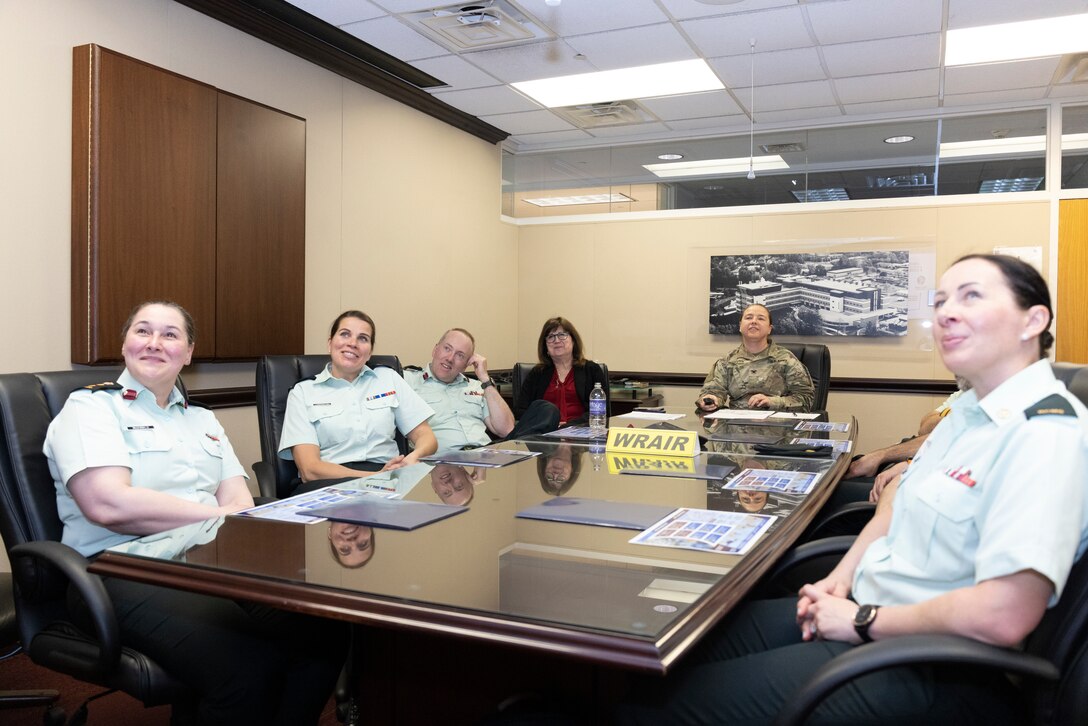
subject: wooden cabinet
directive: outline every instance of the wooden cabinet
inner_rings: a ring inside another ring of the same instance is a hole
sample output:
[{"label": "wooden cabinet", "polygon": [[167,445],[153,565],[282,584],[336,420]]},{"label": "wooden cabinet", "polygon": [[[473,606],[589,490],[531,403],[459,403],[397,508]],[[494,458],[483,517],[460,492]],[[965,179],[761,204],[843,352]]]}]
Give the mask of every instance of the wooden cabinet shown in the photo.
[{"label": "wooden cabinet", "polygon": [[74,48],[73,65],[72,284],[72,362],[85,364],[114,363],[120,358],[120,329],[132,306],[147,299],[171,299],[183,305],[194,315],[198,334],[196,357],[203,360],[245,359],[267,354],[302,353],[304,289],[305,121],[95,45]]}]

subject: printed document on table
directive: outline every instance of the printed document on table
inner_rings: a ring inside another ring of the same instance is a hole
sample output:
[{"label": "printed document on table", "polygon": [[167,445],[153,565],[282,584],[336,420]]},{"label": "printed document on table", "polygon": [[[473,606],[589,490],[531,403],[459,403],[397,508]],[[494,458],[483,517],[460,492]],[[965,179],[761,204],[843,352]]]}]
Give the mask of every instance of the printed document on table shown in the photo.
[{"label": "printed document on table", "polygon": [[683,418],[685,414],[679,413],[670,413],[643,411],[633,411],[622,416],[624,418],[646,419],[650,420],[665,421]]},{"label": "printed document on table", "polygon": [[727,419],[750,420],[763,420],[768,418],[772,415],[772,411],[768,410],[746,409],[718,409],[720,410],[704,415],[708,419]]},{"label": "printed document on table", "polygon": [[800,444],[813,447],[830,447],[833,453],[840,454],[849,454],[852,450],[853,442],[849,440],[833,440],[805,438],[794,438],[789,442],[795,444]]},{"label": "printed document on table", "polygon": [[680,508],[629,541],[630,543],[664,547],[670,547],[731,554],[745,554],[777,519],[777,515],[770,515]]},{"label": "printed document on table", "polygon": [[810,472],[786,470],[762,469],[744,469],[728,482],[723,485],[721,489],[742,489],[794,494],[807,494],[821,475],[817,472]]},{"label": "printed document on table", "polygon": [[818,418],[820,414],[816,413],[793,412],[789,411],[779,411],[772,414],[770,418],[779,419],[794,419],[809,420]]},{"label": "printed document on table", "polygon": [[379,498],[389,498],[397,495],[377,491],[363,484],[368,478],[363,478],[322,488],[314,491],[275,501],[238,512],[234,515],[284,521],[306,523],[312,523],[324,520],[323,516],[310,514],[311,510],[339,503],[364,493]]}]

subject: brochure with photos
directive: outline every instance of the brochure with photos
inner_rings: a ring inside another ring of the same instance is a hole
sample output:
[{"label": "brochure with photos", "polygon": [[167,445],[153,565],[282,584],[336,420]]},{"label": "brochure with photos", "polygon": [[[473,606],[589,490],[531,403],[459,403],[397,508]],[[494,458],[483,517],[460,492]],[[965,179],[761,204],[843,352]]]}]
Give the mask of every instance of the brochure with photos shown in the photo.
[{"label": "brochure with photos", "polygon": [[796,494],[807,494],[820,477],[820,473],[788,470],[760,469],[744,469],[735,477],[721,487],[732,490],[741,489]]},{"label": "brochure with photos", "polygon": [[778,518],[773,515],[680,508],[629,541],[634,544],[679,548],[738,555],[747,553]]}]

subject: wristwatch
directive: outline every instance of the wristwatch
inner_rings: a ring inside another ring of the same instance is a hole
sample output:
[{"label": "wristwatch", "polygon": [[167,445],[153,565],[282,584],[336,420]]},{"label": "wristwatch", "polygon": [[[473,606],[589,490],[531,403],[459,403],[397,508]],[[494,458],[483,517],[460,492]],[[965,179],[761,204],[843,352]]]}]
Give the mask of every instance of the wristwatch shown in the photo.
[{"label": "wristwatch", "polygon": [[869,635],[869,629],[877,617],[878,605],[865,604],[860,606],[855,615],[853,622],[854,628],[857,633],[864,643],[872,642],[872,638]]},{"label": "wristwatch", "polygon": [[490,387],[496,386],[493,380],[490,379],[481,383],[481,391],[485,390]]}]

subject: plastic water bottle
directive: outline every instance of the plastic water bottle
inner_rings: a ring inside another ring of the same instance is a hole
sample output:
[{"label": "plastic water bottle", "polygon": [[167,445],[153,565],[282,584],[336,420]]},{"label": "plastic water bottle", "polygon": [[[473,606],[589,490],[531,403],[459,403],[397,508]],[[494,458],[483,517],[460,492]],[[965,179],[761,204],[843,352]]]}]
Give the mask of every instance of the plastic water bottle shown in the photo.
[{"label": "plastic water bottle", "polygon": [[592,436],[596,438],[604,438],[607,434],[606,395],[600,383],[595,383],[589,397],[589,417],[588,421]]}]

